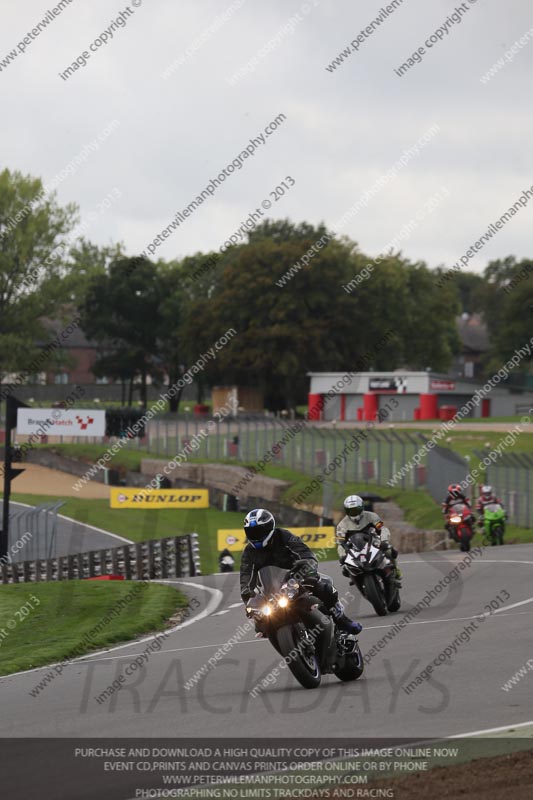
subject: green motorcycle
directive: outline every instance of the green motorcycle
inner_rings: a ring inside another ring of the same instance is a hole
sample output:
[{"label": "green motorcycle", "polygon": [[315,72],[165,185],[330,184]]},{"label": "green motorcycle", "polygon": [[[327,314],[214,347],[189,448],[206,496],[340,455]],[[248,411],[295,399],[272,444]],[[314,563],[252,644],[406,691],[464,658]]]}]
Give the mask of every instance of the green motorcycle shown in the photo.
[{"label": "green motorcycle", "polygon": [[491,503],[485,506],[483,516],[483,529],[482,545],[486,546],[489,545],[502,545],[505,525],[505,511],[500,503]]}]

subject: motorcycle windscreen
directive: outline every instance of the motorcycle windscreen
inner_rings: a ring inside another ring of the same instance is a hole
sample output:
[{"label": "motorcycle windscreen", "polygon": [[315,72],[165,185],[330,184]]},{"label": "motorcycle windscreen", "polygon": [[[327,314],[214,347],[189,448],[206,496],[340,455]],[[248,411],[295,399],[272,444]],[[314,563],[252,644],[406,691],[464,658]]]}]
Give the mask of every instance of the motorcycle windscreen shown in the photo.
[{"label": "motorcycle windscreen", "polygon": [[359,532],[350,536],[350,541],[354,546],[358,550],[362,550],[368,543],[372,541],[372,534],[365,532]]},{"label": "motorcycle windscreen", "polygon": [[450,503],[450,507],[453,511],[453,514],[462,514],[465,510],[469,511],[470,509],[463,502],[459,501],[456,502],[451,504]]},{"label": "motorcycle windscreen", "polygon": [[265,566],[258,571],[258,576],[259,580],[258,585],[264,594],[276,594],[281,588],[282,584],[287,580],[288,570],[274,566]]},{"label": "motorcycle windscreen", "polygon": [[484,511],[485,515],[488,512],[494,514],[499,514],[503,509],[501,505],[497,503],[492,503],[487,505],[484,507]]}]

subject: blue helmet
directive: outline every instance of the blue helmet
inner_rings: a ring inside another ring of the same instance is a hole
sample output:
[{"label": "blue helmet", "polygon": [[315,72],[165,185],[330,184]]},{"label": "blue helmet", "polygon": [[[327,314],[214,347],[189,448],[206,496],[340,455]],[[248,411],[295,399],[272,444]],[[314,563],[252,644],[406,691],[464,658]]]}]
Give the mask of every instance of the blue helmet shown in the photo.
[{"label": "blue helmet", "polygon": [[261,509],[254,509],[247,514],[244,521],[244,528],[245,534],[249,542],[254,548],[259,549],[265,547],[272,538],[275,528],[275,520],[272,514],[268,510],[259,508]]}]

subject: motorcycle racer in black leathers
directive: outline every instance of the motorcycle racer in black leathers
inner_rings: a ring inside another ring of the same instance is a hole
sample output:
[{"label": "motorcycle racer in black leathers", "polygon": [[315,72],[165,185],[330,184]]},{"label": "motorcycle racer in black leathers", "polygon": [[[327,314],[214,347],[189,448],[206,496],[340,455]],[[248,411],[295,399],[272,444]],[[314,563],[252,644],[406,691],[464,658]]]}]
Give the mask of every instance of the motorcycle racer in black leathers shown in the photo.
[{"label": "motorcycle racer in black leathers", "polygon": [[321,601],[339,629],[348,633],[356,634],[362,630],[362,626],[345,615],[343,608],[338,599],[338,593],[329,576],[318,573],[318,562],[311,550],[300,538],[294,535],[287,529],[276,527],[273,515],[267,509],[254,509],[248,513],[244,521],[244,529],[248,542],[241,557],[240,578],[241,598],[245,604],[254,594],[258,570],[266,566],[274,566],[293,571],[312,589],[314,595]]}]

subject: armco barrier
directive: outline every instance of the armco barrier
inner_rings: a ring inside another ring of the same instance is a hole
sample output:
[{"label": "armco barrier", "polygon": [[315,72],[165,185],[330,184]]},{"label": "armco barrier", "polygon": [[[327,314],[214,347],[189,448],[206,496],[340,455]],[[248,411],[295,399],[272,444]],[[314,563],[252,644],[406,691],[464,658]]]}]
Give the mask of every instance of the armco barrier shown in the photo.
[{"label": "armco barrier", "polygon": [[5,563],[0,566],[0,584],[14,583],[69,580],[102,577],[109,575],[121,576],[128,580],[141,580],[189,577],[201,575],[200,555],[197,533],[192,533],[187,535],[150,540],[139,543],[124,544],[117,547],[92,551],[49,559],[39,559],[14,563]]}]

